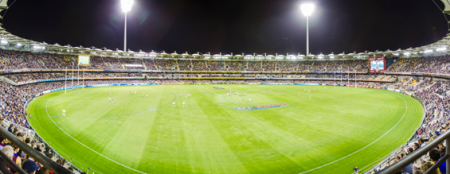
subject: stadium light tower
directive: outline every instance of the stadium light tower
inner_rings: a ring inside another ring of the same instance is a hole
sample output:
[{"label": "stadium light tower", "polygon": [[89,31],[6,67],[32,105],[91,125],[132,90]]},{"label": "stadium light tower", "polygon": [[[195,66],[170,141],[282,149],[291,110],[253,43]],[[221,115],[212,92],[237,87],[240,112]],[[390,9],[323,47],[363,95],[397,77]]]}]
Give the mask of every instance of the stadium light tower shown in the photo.
[{"label": "stadium light tower", "polygon": [[305,3],[300,6],[302,12],[305,17],[306,15],[307,23],[307,36],[306,45],[307,43],[306,50],[306,56],[310,55],[309,54],[309,17],[313,12],[315,8],[315,5],[312,3]]},{"label": "stadium light tower", "polygon": [[122,10],[125,14],[124,31],[124,52],[127,52],[126,48],[127,38],[126,40],[127,32],[127,14],[131,9],[132,6],[134,2],[134,0],[121,0],[121,6]]}]

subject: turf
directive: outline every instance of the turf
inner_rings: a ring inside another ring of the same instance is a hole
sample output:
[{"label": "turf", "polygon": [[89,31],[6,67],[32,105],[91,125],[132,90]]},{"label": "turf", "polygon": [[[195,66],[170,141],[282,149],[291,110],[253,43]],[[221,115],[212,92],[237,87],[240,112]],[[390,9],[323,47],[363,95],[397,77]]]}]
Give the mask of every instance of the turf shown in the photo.
[{"label": "turf", "polygon": [[[409,96],[384,90],[342,87],[304,86],[258,85],[209,85],[208,90],[206,85],[159,85],[157,86],[132,86],[88,88],[82,90],[54,92],[35,99],[28,107],[28,112],[32,114],[29,122],[45,140],[64,157],[73,159],[74,164],[84,170],[88,167],[98,173],[259,173],[351,173],[354,166],[361,168],[371,165],[405,143],[418,127],[422,118],[422,109],[419,103]],[[235,107],[252,106],[285,103],[288,107],[246,111],[238,111]],[[242,94],[248,92],[244,102],[242,97],[224,95],[228,90],[217,90],[211,86],[227,89],[231,88]],[[114,103],[108,100],[109,92],[113,92]],[[184,94],[192,94],[190,98],[185,98]],[[62,116],[62,109],[66,110],[66,116]],[[182,106],[183,100],[187,105],[187,109]],[[149,97],[143,97],[141,93],[146,93]],[[304,89],[313,91],[308,93]]]}]

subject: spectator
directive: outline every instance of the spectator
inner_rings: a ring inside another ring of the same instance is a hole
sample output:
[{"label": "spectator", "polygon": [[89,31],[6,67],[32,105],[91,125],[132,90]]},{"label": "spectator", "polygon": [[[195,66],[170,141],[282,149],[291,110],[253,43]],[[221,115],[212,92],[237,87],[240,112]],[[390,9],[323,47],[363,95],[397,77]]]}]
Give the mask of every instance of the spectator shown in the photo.
[{"label": "spectator", "polygon": [[53,173],[49,170],[44,166],[43,168],[42,166],[36,174],[51,174]]},{"label": "spectator", "polygon": [[419,147],[423,147],[425,144],[425,142],[423,138],[421,138],[418,140],[418,144],[421,146]]},{"label": "spectator", "polygon": [[39,167],[33,160],[29,159],[23,163],[22,169],[29,174],[35,174],[36,172],[39,168]]},{"label": "spectator", "polygon": [[13,124],[10,124],[9,128],[8,126],[8,131],[11,133],[13,133]]},{"label": "spectator", "polygon": [[72,172],[74,172],[74,168],[71,166],[67,168],[69,169],[68,170]]},{"label": "spectator", "polygon": [[50,148],[51,147],[47,146],[46,145],[44,153],[47,157],[50,152]]},{"label": "spectator", "polygon": [[418,143],[414,143],[414,149],[416,150],[420,148],[420,145]]},{"label": "spectator", "polygon": [[[422,166],[422,171],[425,172],[430,168],[439,160],[440,156],[440,154],[438,150],[436,149],[432,149],[428,154],[430,158],[428,162],[427,160]],[[437,171],[432,171],[431,174],[441,174],[439,167],[438,169],[435,170]]]},{"label": "spectator", "polygon": [[[0,171],[4,174],[12,174],[11,170],[10,169],[8,164],[5,159],[2,158],[4,157],[0,157]],[[14,154],[13,150],[11,146],[7,146],[2,149],[3,154],[4,152],[8,158],[12,159],[12,158]]]},{"label": "spectator", "polygon": [[442,158],[445,154],[445,151],[446,147],[442,144],[444,143],[440,143],[439,145],[438,143],[438,147],[440,154],[440,155]]},{"label": "spectator", "polygon": [[408,155],[412,153],[414,150],[412,147],[408,147],[410,148],[407,148],[407,153]]},{"label": "spectator", "polygon": [[53,161],[54,161],[53,156],[52,152],[51,154],[50,152],[47,156],[46,154],[47,157]]}]

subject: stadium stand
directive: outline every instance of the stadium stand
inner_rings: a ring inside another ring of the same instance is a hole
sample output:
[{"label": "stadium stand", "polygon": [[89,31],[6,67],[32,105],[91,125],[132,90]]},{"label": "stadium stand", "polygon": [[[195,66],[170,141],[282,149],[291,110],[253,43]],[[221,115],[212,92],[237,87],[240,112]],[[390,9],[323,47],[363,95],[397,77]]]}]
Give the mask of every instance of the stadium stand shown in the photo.
[{"label": "stadium stand", "polygon": [[[78,173],[88,170],[88,166],[74,166],[70,160],[66,160],[54,150],[41,138],[34,132],[27,119],[32,116],[27,114],[26,107],[29,102],[46,91],[80,84],[79,80],[83,80],[82,85],[137,83],[178,84],[247,84],[278,83],[282,84],[305,83],[354,86],[381,89],[395,91],[414,97],[421,102],[425,112],[421,126],[406,144],[372,165],[363,166],[360,170],[370,174],[378,172],[397,163],[450,129],[449,115],[450,99],[449,92],[450,82],[446,79],[450,78],[450,56],[446,55],[432,56],[403,56],[393,62],[383,74],[375,74],[369,73],[369,61],[361,59],[376,53],[358,55],[344,54],[340,58],[352,57],[356,60],[331,60],[330,56],[325,60],[315,60],[302,61],[279,59],[251,61],[239,59],[229,60],[207,59],[208,55],[203,55],[201,59],[196,59],[193,55],[188,59],[178,59],[181,55],[158,54],[152,58],[153,52],[148,54],[146,58],[125,58],[124,53],[103,49],[107,54],[103,56],[92,56],[90,65],[78,67],[73,51],[84,51],[79,48],[60,46],[53,46],[58,49],[68,52],[55,54],[36,51],[19,51],[0,49],[0,99],[1,125],[20,140],[57,163],[73,172]],[[418,160],[403,169],[401,173],[423,173],[444,155],[446,147],[442,143],[421,158],[427,160]],[[14,152],[11,158],[20,168],[28,162],[19,160],[28,157],[26,153],[4,137],[0,136],[0,146],[6,154],[11,148]],[[400,50],[395,53],[406,55],[424,50],[420,48],[406,50]],[[38,163],[42,174],[49,170]],[[379,55],[393,54],[389,50],[385,52],[378,52]],[[440,166],[441,173],[446,171],[445,166]],[[0,169],[2,173],[12,173],[9,171]],[[10,34],[10,39],[14,41],[15,37]],[[450,5],[442,0],[446,6]],[[63,82],[67,78],[68,84]],[[430,49],[435,46],[431,43]],[[12,171],[13,167],[7,166]],[[6,5],[2,9],[6,9]]]},{"label": "stadium stand", "polygon": [[[167,83],[192,84],[212,83],[225,84],[260,83],[315,83],[333,85],[337,84],[341,78],[345,80],[352,79],[343,84],[365,86],[402,91],[421,100],[426,108],[425,118],[421,127],[407,145],[396,151],[369,172],[373,173],[396,162],[419,147],[414,147],[416,141],[420,146],[434,139],[449,128],[448,113],[450,98],[447,93],[450,83],[442,80],[435,80],[431,77],[410,76],[398,81],[396,74],[377,75],[367,74],[367,61],[323,61],[291,62],[284,61],[274,62],[233,62],[227,61],[181,61],[161,59],[153,60],[120,60],[113,58],[95,57],[89,67],[83,67],[83,69],[109,69],[114,70],[118,72],[97,72],[91,71],[81,72],[80,77],[86,78],[85,85],[99,84],[143,83],[154,82],[162,84]],[[67,76],[63,70],[67,68],[72,68],[73,58],[66,59],[68,56],[0,50],[2,54],[0,66],[4,71],[11,70],[21,70],[21,72],[4,74],[4,77],[15,82],[33,82],[20,85],[13,85],[4,82],[0,83],[2,97],[0,110],[2,114],[1,122],[9,131],[34,148],[46,154],[53,160],[68,168],[76,168],[58,155],[48,155],[56,152],[51,150],[43,140],[29,133],[32,129],[26,118],[25,104],[41,93],[42,91],[64,87],[63,78],[78,77],[78,71],[68,72]],[[409,72],[448,73],[446,57],[427,57],[415,59],[399,59],[389,68],[387,72]],[[295,73],[211,73],[215,71],[275,71],[279,69],[289,71],[294,71],[297,66],[299,71]],[[124,64],[141,64],[145,66],[141,70],[149,69],[158,70],[165,69],[173,72],[140,72],[139,68],[127,68]],[[32,69],[59,69],[59,72],[25,72]],[[351,70],[346,73],[338,73],[318,74],[319,72],[342,71],[346,67]],[[142,79],[113,79],[126,77],[137,78],[146,77]],[[413,171],[421,168],[413,169],[412,166],[404,170]],[[136,70],[139,72],[120,72],[127,70]],[[182,71],[206,71],[202,73],[188,72]],[[56,80],[47,82],[36,82],[39,80]],[[361,72],[364,74],[349,74],[353,72]],[[316,73],[303,73],[299,70]],[[202,78],[218,78],[216,79],[200,79]],[[427,165],[422,163],[413,165]]]},{"label": "stadium stand", "polygon": [[[0,66],[3,71],[4,82],[0,83],[1,93],[0,110],[2,114],[1,123],[12,133],[35,149],[44,153],[53,160],[68,168],[83,171],[69,163],[48,146],[42,139],[32,133],[32,128],[27,121],[26,104],[44,91],[64,87],[64,77],[84,79],[84,85],[104,84],[139,83],[178,84],[248,84],[271,83],[314,83],[332,85],[345,85],[394,90],[413,96],[422,101],[426,111],[422,125],[408,144],[389,155],[374,168],[367,166],[361,169],[374,173],[396,162],[416,149],[430,141],[449,129],[449,108],[450,98],[447,92],[450,86],[450,82],[443,80],[436,80],[432,77],[414,75],[410,76],[395,73],[403,72],[448,74],[449,57],[444,56],[407,59],[398,59],[387,71],[384,75],[368,73],[368,62],[363,60],[311,61],[231,61],[197,60],[149,59],[121,59],[109,57],[94,57],[89,66],[83,66],[80,73],[74,66],[76,58],[69,55],[56,55],[50,54],[0,50]],[[417,163],[404,170],[411,171],[422,170],[427,163]],[[143,65],[130,67],[125,65]],[[70,69],[66,75],[65,68]],[[8,84],[6,78],[13,82]],[[26,155],[18,151],[21,156]],[[416,142],[420,146],[415,147]]]},{"label": "stadium stand", "polygon": [[[448,105],[450,98],[447,93],[450,83],[445,81],[435,80],[430,77],[409,76],[397,81],[399,75],[388,73],[393,72],[411,72],[448,73],[446,57],[430,57],[414,59],[399,59],[388,70],[386,75],[368,74],[368,62],[363,60],[323,61],[247,61],[184,60],[162,59],[121,59],[109,57],[94,57],[89,66],[83,66],[81,73],[74,66],[76,60],[73,56],[1,50],[1,57],[0,67],[3,71],[4,79],[8,79],[16,84],[1,82],[1,108],[2,116],[1,120],[4,126],[23,141],[29,143],[31,147],[48,154],[52,160],[56,161],[65,167],[82,171],[69,163],[54,151],[39,137],[29,133],[33,130],[27,121],[26,104],[34,97],[41,95],[45,91],[64,87],[64,78],[84,79],[84,85],[103,84],[140,83],[179,84],[203,84],[207,83],[226,84],[292,83],[315,83],[331,85],[345,85],[397,90],[402,91],[416,97],[422,101],[427,111],[421,128],[410,142],[415,142],[421,139],[431,140],[448,129]],[[394,163],[408,152],[403,150],[398,150],[377,167],[372,169],[372,173]],[[140,66],[127,67],[131,64]],[[402,148],[409,150],[409,145]],[[70,69],[66,75],[65,68]]]}]

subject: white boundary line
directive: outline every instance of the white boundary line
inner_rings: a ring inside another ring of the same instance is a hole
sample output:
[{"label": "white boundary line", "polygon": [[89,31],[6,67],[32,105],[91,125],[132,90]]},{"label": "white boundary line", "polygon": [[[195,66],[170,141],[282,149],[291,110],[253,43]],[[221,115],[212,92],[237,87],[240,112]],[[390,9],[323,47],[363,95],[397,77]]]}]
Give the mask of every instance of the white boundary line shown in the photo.
[{"label": "white boundary line", "polygon": [[[366,168],[371,165],[375,163],[377,164],[373,166],[376,166],[380,164],[380,163],[395,152],[397,152],[398,148],[397,150],[395,150],[388,154],[382,158],[378,159],[371,164],[369,164],[363,168],[360,168],[360,171],[364,171],[362,169]],[[422,119],[420,123],[422,123],[415,129],[417,130],[421,127],[423,122],[425,118],[422,114]],[[410,138],[414,136],[416,133],[417,132],[413,132],[411,136],[410,137]],[[370,172],[370,170],[372,168],[368,168]],[[423,112],[426,113],[426,110]]]},{"label": "white boundary line", "polygon": [[400,97],[396,94],[395,96],[397,97],[402,99],[406,105],[405,111],[401,119],[390,129],[380,137],[371,143],[360,149],[350,154],[336,160],[318,167],[302,172],[298,173],[301,174],[308,173],[312,171],[316,170],[329,165],[337,162],[346,158],[363,150],[380,140],[382,138],[395,128],[403,119],[406,114],[406,113],[408,109],[408,105],[404,99]]},{"label": "white boundary line", "polygon": [[74,138],[62,129],[56,123],[50,116],[48,112],[48,107],[47,109],[48,102],[51,100],[48,100],[46,104],[46,111],[48,116],[57,127],[68,136],[71,138],[75,141],[92,151],[97,154],[117,164],[124,167],[139,173],[141,173],[145,174],[146,173],[132,168],[131,168],[120,163],[111,159],[96,151],[87,146]]}]

